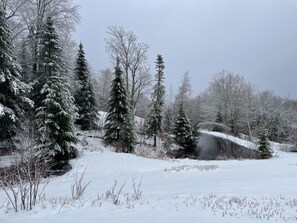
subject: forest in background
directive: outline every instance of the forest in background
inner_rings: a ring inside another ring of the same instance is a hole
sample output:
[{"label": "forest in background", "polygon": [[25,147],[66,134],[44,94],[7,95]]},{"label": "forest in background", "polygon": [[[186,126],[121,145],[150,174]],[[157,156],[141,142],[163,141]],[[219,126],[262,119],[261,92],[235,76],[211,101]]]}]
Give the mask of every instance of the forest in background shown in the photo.
[{"label": "forest in background", "polygon": [[[94,96],[97,111],[110,111],[111,83],[114,79],[116,67],[121,69],[123,82],[129,106],[129,113],[144,118],[149,116],[157,99],[153,92],[157,82],[156,70],[149,68],[147,54],[149,46],[141,41],[133,31],[126,31],[123,27],[113,26],[101,31],[106,34],[105,42],[106,50],[112,61],[111,67],[103,69],[97,75],[86,61],[86,81],[79,80],[77,73],[79,43],[75,43],[72,38],[72,34],[80,20],[79,7],[73,1],[67,0],[4,0],[1,4],[10,34],[10,41],[8,47],[11,51],[11,57],[18,62],[19,81],[28,86],[23,88],[21,97],[25,96],[34,102],[33,109],[29,105],[15,109],[24,115],[19,115],[20,125],[8,124],[4,127],[12,126],[12,130],[1,138],[1,143],[12,145],[15,136],[28,138],[31,142],[41,141],[43,146],[49,144],[50,132],[44,139],[43,135],[45,120],[38,120],[44,113],[44,99],[47,103],[49,99],[43,94],[53,89],[44,89],[45,84],[49,87],[56,84],[58,89],[65,89],[64,96],[61,100],[66,104],[64,110],[71,115],[65,117],[70,122],[67,131],[73,133],[68,139],[69,143],[75,142],[73,130],[73,124],[76,118],[75,112],[84,112],[75,110],[72,104],[78,107],[76,93],[82,89],[91,91]],[[174,133],[175,121],[179,115],[179,110],[181,103],[194,132],[201,123],[210,122],[222,123],[229,127],[232,134],[236,136],[243,134],[250,140],[265,131],[269,140],[296,144],[297,105],[296,100],[277,96],[271,91],[259,91],[247,80],[242,75],[223,70],[214,75],[206,91],[198,95],[192,95],[192,90],[195,86],[191,82],[191,76],[200,74],[190,74],[187,70],[182,76],[179,89],[175,93],[169,88],[164,89],[163,101],[158,109],[162,126],[149,136]],[[45,33],[47,27],[49,32],[54,27],[53,36],[47,38],[54,38],[57,42],[57,52],[52,52],[55,47],[48,46],[48,51],[44,50],[47,43]],[[164,58],[164,79],[170,76],[166,71],[166,63],[171,63]],[[47,82],[47,77],[58,76],[58,79],[52,78],[51,82]],[[11,63],[9,68],[16,70],[16,63]],[[49,50],[53,53],[52,59],[48,60]],[[92,86],[83,85],[84,82],[90,82]],[[58,86],[62,82],[70,86]],[[5,99],[5,92],[0,95]]]}]

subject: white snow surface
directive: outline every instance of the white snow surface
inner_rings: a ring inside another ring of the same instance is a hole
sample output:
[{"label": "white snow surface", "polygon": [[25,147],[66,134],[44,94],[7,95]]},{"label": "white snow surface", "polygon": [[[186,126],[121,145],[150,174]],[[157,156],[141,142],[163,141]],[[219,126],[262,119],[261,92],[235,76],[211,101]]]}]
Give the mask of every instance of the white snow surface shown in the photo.
[{"label": "white snow surface", "polygon": [[[149,159],[130,154],[116,153],[105,147],[98,138],[85,137],[81,146],[82,153],[81,157],[72,161],[73,169],[65,175],[58,177],[52,177],[44,192],[45,196],[39,201],[32,211],[24,211],[14,212],[8,204],[8,200],[3,190],[0,189],[0,223],[69,223],[84,222],[91,223],[95,222],[106,223],[126,222],[133,223],[163,223],[168,222],[172,223],[189,222],[210,223],[214,222],[223,223],[234,223],[297,222],[297,154],[279,151],[278,156],[268,160],[240,160],[206,161],[184,159],[168,160]],[[86,192],[80,200],[71,200],[71,187],[74,182],[74,174],[83,172],[85,169],[84,182],[92,181],[87,187]],[[111,198],[106,198],[107,191],[111,189],[116,179],[117,182],[116,193],[125,182],[125,184],[119,198],[119,204],[114,204]],[[138,185],[141,180],[141,199],[134,199],[133,181]]]},{"label": "white snow surface", "polygon": [[247,148],[253,149],[257,149],[257,147],[256,143],[236,137],[226,134],[218,132],[216,132],[205,130],[200,130],[201,133],[203,133],[219,137],[219,138],[223,138],[231,141],[239,145],[243,146]]},{"label": "white snow surface", "polygon": [[4,114],[4,107],[0,102],[0,116],[3,116]]}]

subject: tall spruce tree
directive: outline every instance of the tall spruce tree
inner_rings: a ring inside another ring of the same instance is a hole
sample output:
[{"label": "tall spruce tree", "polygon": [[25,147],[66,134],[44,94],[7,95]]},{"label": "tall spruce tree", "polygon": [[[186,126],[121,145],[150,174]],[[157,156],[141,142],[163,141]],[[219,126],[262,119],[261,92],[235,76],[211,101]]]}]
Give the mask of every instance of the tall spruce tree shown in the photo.
[{"label": "tall spruce tree", "polygon": [[76,122],[81,125],[81,130],[87,130],[96,129],[97,126],[98,116],[97,117],[98,112],[97,105],[93,89],[91,82],[90,74],[85,56],[85,54],[82,43],[80,43],[79,48],[77,55],[76,61],[75,72],[76,79],[78,83],[78,88],[75,94],[75,102],[78,112],[79,117],[77,118]]},{"label": "tall spruce tree", "polygon": [[196,140],[195,135],[193,131],[193,128],[188,118],[187,117],[182,104],[180,104],[179,110],[176,119],[174,127],[173,133],[175,137],[175,142],[182,147],[186,149],[191,149],[195,144]]},{"label": "tall spruce tree", "polygon": [[21,126],[21,119],[24,115],[24,108],[32,103],[26,96],[29,90],[28,85],[21,81],[21,73],[20,75],[21,68],[17,61],[13,58],[12,49],[11,34],[6,21],[5,17],[5,13],[3,8],[0,3],[0,147],[4,146],[7,147],[13,147],[13,137],[16,136],[18,130]]},{"label": "tall spruce tree", "polygon": [[153,87],[152,102],[152,107],[147,119],[146,134],[150,137],[154,137],[154,145],[152,146],[156,147],[157,137],[158,134],[162,132],[162,109],[164,105],[165,88],[163,84],[164,80],[164,71],[163,73],[164,68],[165,68],[163,59],[161,55],[157,56],[156,64],[156,68],[157,72],[155,76],[156,82],[155,86]]},{"label": "tall spruce tree", "polygon": [[46,96],[46,95],[42,90],[47,80],[51,76],[56,75],[57,71],[65,70],[66,66],[62,57],[62,50],[58,42],[59,37],[53,25],[52,18],[48,17],[45,24],[43,29],[40,35],[40,41],[38,45],[39,50],[38,53],[38,59],[37,64],[38,68],[35,69],[34,76],[33,90],[32,95],[32,99],[34,102],[36,108],[40,107],[42,103]]},{"label": "tall spruce tree", "polygon": [[73,144],[77,142],[74,132],[74,125],[73,115],[74,109],[73,107],[74,99],[71,94],[68,83],[68,79],[66,78],[64,74],[59,73],[48,78],[47,82],[42,90],[42,92],[46,94],[46,98],[43,102],[43,106],[37,109],[37,117],[39,121],[39,128],[41,135],[39,142],[40,146],[48,150],[50,155],[54,158],[54,160],[60,163],[68,162],[69,159],[75,158],[77,152]]},{"label": "tall spruce tree", "polygon": [[105,133],[104,137],[106,142],[114,145],[118,143],[122,144],[124,152],[133,152],[133,146],[135,139],[132,120],[130,110],[130,105],[127,97],[127,93],[123,84],[124,84],[122,77],[123,73],[119,65],[119,61],[118,60],[115,70],[114,75],[115,73],[115,78],[113,79],[111,89],[108,106],[108,113],[104,129],[105,129]]},{"label": "tall spruce tree", "polygon": [[45,83],[42,87],[40,94],[44,95],[44,99],[40,102],[41,106],[36,109],[38,122],[39,125],[40,137],[38,141],[40,147],[47,150],[52,157],[60,164],[67,163],[69,159],[76,157],[76,150],[72,145],[77,142],[77,140],[74,134],[74,112],[75,108],[74,103],[74,99],[70,91],[69,81],[67,77],[67,73],[63,66],[62,51],[60,46],[58,43],[58,36],[55,31],[52,20],[48,18],[41,44],[41,54],[44,55],[42,64],[43,68],[43,76]]}]

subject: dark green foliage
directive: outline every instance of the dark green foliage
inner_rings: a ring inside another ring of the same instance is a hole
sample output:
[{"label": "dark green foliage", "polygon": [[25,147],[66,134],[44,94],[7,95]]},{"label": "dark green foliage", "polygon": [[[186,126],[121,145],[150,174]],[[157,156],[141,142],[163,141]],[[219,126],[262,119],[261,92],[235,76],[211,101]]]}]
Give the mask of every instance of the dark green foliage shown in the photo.
[{"label": "dark green foliage", "polygon": [[82,44],[79,44],[79,50],[77,56],[76,62],[75,73],[76,79],[78,83],[78,88],[75,95],[75,103],[77,107],[79,116],[76,122],[81,125],[81,130],[86,130],[97,129],[97,125],[96,123],[98,120],[97,114],[98,114],[97,108],[97,104],[95,98],[92,85],[90,81],[91,81],[90,75],[85,57],[85,55]]},{"label": "dark green foliage", "polygon": [[180,106],[177,117],[175,122],[174,129],[173,133],[175,137],[175,142],[180,146],[186,149],[194,147],[196,143],[196,139],[195,135],[193,131],[193,128],[185,113],[184,109],[182,105],[180,105]]},{"label": "dark green foliage", "polygon": [[19,64],[17,63],[12,54],[12,44],[10,36],[10,31],[8,27],[7,22],[5,18],[3,9],[0,4],[0,142],[1,146],[13,147],[13,138],[21,127],[21,119],[24,115],[25,111],[24,110],[26,106],[30,106],[31,102],[26,96],[29,90],[28,85],[21,81],[21,77],[20,73],[21,69]]},{"label": "dark green foliage", "polygon": [[272,156],[271,150],[270,147],[270,143],[269,143],[267,135],[266,130],[265,130],[261,132],[259,136],[259,142],[258,149],[260,153],[260,158],[264,159],[269,158],[273,157]]},{"label": "dark green foliage", "polygon": [[135,142],[135,136],[133,130],[133,124],[132,119],[129,113],[127,116],[126,114],[125,122],[123,126],[122,138],[123,140],[123,145],[126,150],[125,152],[127,152],[132,153],[134,150],[133,145]]},{"label": "dark green foliage", "polygon": [[162,109],[164,104],[165,88],[163,84],[164,80],[164,73],[163,71],[165,67],[164,64],[163,59],[161,55],[157,55],[156,68],[157,72],[155,76],[156,82],[156,83],[153,89],[152,101],[152,107],[150,112],[147,118],[146,129],[146,134],[150,137],[154,136],[154,147],[156,147],[156,138],[158,134],[162,132]]},{"label": "dark green foliage", "polygon": [[72,144],[77,142],[74,132],[73,119],[73,111],[74,113],[73,104],[74,100],[70,92],[67,79],[58,73],[57,76],[52,76],[49,78],[42,91],[46,94],[46,98],[43,102],[43,106],[37,109],[37,116],[39,123],[39,131],[41,132],[41,136],[39,142],[40,147],[48,150],[50,155],[58,162],[66,162],[70,159],[75,158],[77,154],[76,150]]},{"label": "dark green foliage", "polygon": [[58,36],[55,31],[51,19],[49,18],[44,32],[43,35],[41,45],[41,60],[42,58],[41,68],[42,72],[38,79],[38,87],[42,87],[39,96],[37,93],[39,106],[36,110],[37,114],[38,127],[40,134],[38,141],[39,147],[48,151],[49,155],[53,157],[56,162],[60,163],[67,163],[69,159],[76,157],[77,152],[73,145],[77,140],[74,134],[74,119],[73,115],[75,110],[74,99],[70,91],[69,81],[67,77],[67,73],[62,64],[64,64],[61,54],[62,50],[58,42]]},{"label": "dark green foliage", "polygon": [[122,149],[126,152],[133,152],[133,146],[135,139],[132,121],[130,113],[130,106],[127,98],[127,94],[123,84],[122,73],[123,73],[118,62],[115,68],[115,77],[112,83],[108,107],[108,114],[106,120],[105,127],[104,125],[105,133],[104,137],[106,142],[112,144],[116,145],[117,144],[121,144],[124,148]]},{"label": "dark green foliage", "polygon": [[62,49],[58,42],[58,35],[55,30],[52,19],[48,17],[44,29],[41,34],[40,40],[40,44],[38,46],[38,54],[34,76],[34,82],[33,87],[32,98],[34,102],[36,108],[40,107],[42,102],[46,97],[45,93],[42,93],[41,91],[48,78],[49,77],[56,74],[56,72],[65,69],[65,64],[62,58]]}]

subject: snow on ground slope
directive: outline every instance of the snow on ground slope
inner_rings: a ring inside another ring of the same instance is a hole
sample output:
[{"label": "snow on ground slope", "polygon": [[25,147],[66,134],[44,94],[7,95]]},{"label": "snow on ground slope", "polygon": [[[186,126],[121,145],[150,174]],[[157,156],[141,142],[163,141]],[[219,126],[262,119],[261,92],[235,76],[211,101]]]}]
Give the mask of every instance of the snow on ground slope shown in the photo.
[{"label": "snow on ground slope", "polygon": [[[199,131],[202,133],[212,135],[217,137],[229,140],[239,145],[243,146],[247,148],[253,149],[257,149],[258,147],[257,143],[243,139],[230,135],[223,133],[205,130],[203,129]],[[289,151],[289,148],[293,146],[289,144],[282,144],[274,142],[270,142],[270,145],[272,150],[275,155],[278,155],[279,151]],[[257,141],[256,137],[252,140]]]},{"label": "snow on ground slope", "polygon": [[219,138],[223,138],[231,141],[242,146],[247,147],[245,148],[256,149],[257,147],[257,145],[253,142],[235,137],[224,133],[216,132],[205,130],[200,130],[201,133],[203,133],[219,137]]},{"label": "snow on ground slope", "polygon": [[[8,201],[4,193],[0,189],[0,223],[22,223],[26,222],[35,223],[58,223],[95,222],[105,223],[125,222],[134,223],[158,222],[162,223],[191,222],[207,223],[212,222],[226,223],[275,222],[297,222],[297,154],[280,152],[278,157],[267,160],[202,161],[185,159],[181,160],[160,160],[148,159],[134,155],[111,152],[108,148],[104,148],[99,139],[86,137],[85,148],[87,143],[91,145],[92,150],[85,150],[80,158],[72,161],[73,169],[62,177],[53,177],[45,190],[45,194],[34,209],[29,212],[16,212],[9,210]],[[87,187],[84,196],[78,200],[71,199],[71,187],[76,173],[81,173],[85,170],[84,182],[92,181]],[[115,191],[111,197],[113,186]],[[132,188],[134,179],[135,190]]]}]

